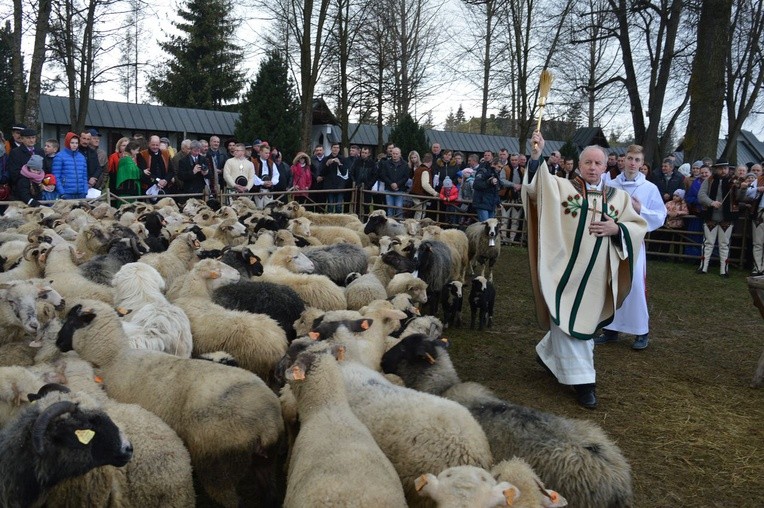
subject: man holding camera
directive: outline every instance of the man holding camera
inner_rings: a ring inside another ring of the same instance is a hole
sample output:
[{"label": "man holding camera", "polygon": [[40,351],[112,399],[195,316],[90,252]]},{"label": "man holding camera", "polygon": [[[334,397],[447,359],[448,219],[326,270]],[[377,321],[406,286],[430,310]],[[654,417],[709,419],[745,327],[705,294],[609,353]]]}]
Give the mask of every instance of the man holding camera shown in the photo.
[{"label": "man holding camera", "polygon": [[184,193],[195,193],[202,194],[209,185],[208,179],[210,175],[208,159],[201,155],[201,143],[197,140],[192,140],[191,142],[189,155],[181,159],[178,165],[179,169],[178,177],[183,183]]},{"label": "man holding camera", "polygon": [[475,178],[473,185],[473,207],[476,209],[478,221],[482,222],[488,219],[496,217],[496,209],[500,202],[499,191],[501,187],[511,187],[513,183],[505,179],[503,171],[498,163],[488,166],[484,165],[478,166],[478,156],[472,153],[468,158],[468,166],[473,169],[476,169]]}]

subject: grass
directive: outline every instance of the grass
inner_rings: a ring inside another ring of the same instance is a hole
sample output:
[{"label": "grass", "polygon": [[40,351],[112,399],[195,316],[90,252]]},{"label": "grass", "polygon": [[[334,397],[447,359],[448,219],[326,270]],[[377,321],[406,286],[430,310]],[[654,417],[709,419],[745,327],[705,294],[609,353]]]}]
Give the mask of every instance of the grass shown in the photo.
[{"label": "grass", "polygon": [[[764,507],[764,391],[748,387],[764,343],[764,322],[751,300],[743,272],[733,270],[729,279],[721,279],[712,267],[706,276],[695,275],[695,264],[648,261],[648,303],[651,315],[649,348],[638,352],[630,349],[632,337],[595,348],[599,409],[592,411],[578,407],[573,390],[560,385],[535,362],[535,345],[545,333],[536,325],[526,249],[506,247],[493,273],[497,294],[493,328],[483,333],[463,328],[446,331],[452,344],[451,355],[462,378],[482,383],[513,402],[564,415],[596,421],[618,442],[632,466],[637,507],[697,506],[702,507]],[[469,324],[469,307],[465,305],[465,322]]]}]

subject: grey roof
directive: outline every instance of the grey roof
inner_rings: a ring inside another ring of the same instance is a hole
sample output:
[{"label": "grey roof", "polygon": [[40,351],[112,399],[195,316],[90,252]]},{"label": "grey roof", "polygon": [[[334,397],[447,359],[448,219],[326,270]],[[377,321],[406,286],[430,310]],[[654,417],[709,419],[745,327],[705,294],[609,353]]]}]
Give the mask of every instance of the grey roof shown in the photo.
[{"label": "grey roof", "polygon": [[761,163],[764,159],[764,142],[758,140],[752,132],[744,130],[741,130],[737,140],[737,161],[740,163],[748,163],[746,162]]},{"label": "grey roof", "polygon": [[475,133],[466,133],[450,131],[442,131],[430,129],[426,131],[426,136],[430,144],[438,142],[444,149],[458,150],[463,152],[478,153],[488,150],[496,152],[501,148],[505,148],[511,152],[519,152],[519,144],[517,138],[503,136],[487,135],[483,135]]},{"label": "grey roof", "polygon": [[[144,130],[155,132],[178,132],[206,134],[233,135],[239,113],[159,106],[144,104],[136,104],[90,99],[85,125],[98,128]],[[44,124],[62,125],[67,126],[71,124],[69,112],[69,97],[54,96],[42,94],[40,98],[40,121]]]},{"label": "grey roof", "polygon": [[597,144],[606,148],[609,148],[609,144],[607,143],[607,139],[600,127],[584,127],[577,129],[572,138],[572,143],[581,150],[587,146],[594,144]]}]

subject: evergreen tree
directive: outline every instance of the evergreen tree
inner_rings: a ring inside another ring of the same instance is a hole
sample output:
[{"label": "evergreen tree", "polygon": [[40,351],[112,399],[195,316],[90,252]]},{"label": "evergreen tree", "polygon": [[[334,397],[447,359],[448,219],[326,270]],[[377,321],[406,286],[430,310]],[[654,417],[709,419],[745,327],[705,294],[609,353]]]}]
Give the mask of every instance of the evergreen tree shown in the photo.
[{"label": "evergreen tree", "polygon": [[466,117],[463,109],[462,104],[460,104],[456,113],[455,120],[455,127],[458,127],[466,122]]},{"label": "evergreen tree", "polygon": [[453,131],[455,128],[455,122],[456,122],[454,114],[452,109],[451,108],[448,115],[446,118],[444,130],[447,131]]},{"label": "evergreen tree", "polygon": [[11,61],[12,57],[12,32],[9,20],[2,29],[0,27],[0,129],[10,140],[10,128],[14,120],[13,115],[13,81]]},{"label": "evergreen tree", "polygon": [[572,158],[575,162],[578,158],[578,151],[576,147],[569,138],[565,143],[559,150],[562,157],[566,159]]},{"label": "evergreen tree", "polygon": [[412,118],[410,114],[406,113],[396,126],[391,131],[389,140],[401,149],[402,157],[406,160],[408,153],[412,150],[416,150],[421,156],[429,150],[424,128],[418,125],[416,121]]},{"label": "evergreen tree", "polygon": [[238,24],[231,15],[233,8],[233,0],[191,0],[179,11],[182,21],[172,23],[183,35],[172,36],[169,42],[161,43],[160,47],[169,54],[168,60],[158,62],[155,72],[148,78],[147,91],[163,105],[204,109],[219,109],[225,104],[237,99],[244,83],[244,73],[240,70],[242,58],[241,48],[233,42]]},{"label": "evergreen tree", "polygon": [[300,147],[300,104],[296,93],[294,84],[288,74],[288,64],[280,52],[274,50],[269,52],[259,68],[255,80],[251,84],[243,99],[240,109],[240,115],[235,131],[236,137],[240,140],[250,141],[257,138],[268,141],[270,145],[278,147],[284,155],[283,160],[291,165],[292,159]]}]

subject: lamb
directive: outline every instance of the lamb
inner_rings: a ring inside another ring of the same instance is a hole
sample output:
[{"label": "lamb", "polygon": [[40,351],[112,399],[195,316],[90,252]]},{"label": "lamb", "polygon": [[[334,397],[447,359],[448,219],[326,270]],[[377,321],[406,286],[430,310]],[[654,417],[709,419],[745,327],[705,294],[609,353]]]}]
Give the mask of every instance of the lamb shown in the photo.
[{"label": "lamb", "polygon": [[[394,466],[402,483],[408,504],[415,506],[425,504],[416,493],[415,480],[424,471],[440,471],[451,466],[470,465],[487,468],[494,462],[483,430],[465,408],[451,401],[392,384],[380,373],[354,362],[347,361],[340,365],[350,406],[353,412],[369,430],[379,446]],[[293,343],[287,355],[292,358],[307,346],[299,340]],[[333,346],[322,342],[310,347],[329,348]]]},{"label": "lamb", "polygon": [[[286,351],[288,345],[285,332],[274,319],[266,315],[227,309],[214,303],[210,299],[212,293],[219,287],[238,281],[239,273],[234,269],[216,260],[207,259],[199,262],[185,278],[179,296],[174,303],[183,310],[189,318],[193,337],[193,354],[197,355],[222,350],[234,356],[241,367],[257,374],[264,380],[269,380],[272,374],[272,370]],[[216,315],[214,322],[209,319],[210,315]]]},{"label": "lamb", "polygon": [[355,310],[359,310],[375,300],[388,298],[386,290],[377,277],[372,274],[366,274],[362,275],[356,271],[348,275],[345,281],[345,293],[348,309]]},{"label": "lamb", "polygon": [[[329,354],[303,352],[296,357],[285,373],[297,401],[300,420],[300,431],[292,448],[284,507],[301,507],[312,503],[336,506],[355,506],[406,507],[406,500],[396,470],[377,444],[369,431],[353,413],[347,400],[346,390],[340,370],[333,356]],[[331,467],[327,467],[327,457],[331,457]]]},{"label": "lamb", "polygon": [[466,281],[466,273],[469,263],[469,244],[468,239],[465,233],[458,229],[449,229],[445,230],[435,225],[423,227],[422,240],[434,240],[441,241],[449,247],[452,261],[451,280]]},{"label": "lamb", "polygon": [[313,262],[315,268],[313,273],[324,275],[338,285],[343,285],[348,274],[354,272],[365,273],[367,269],[368,261],[367,255],[363,248],[352,244],[344,243],[336,243],[338,244],[326,245],[321,247],[309,248],[304,251],[305,255]]},{"label": "lamb", "polygon": [[0,326],[4,332],[0,338],[0,344],[21,339],[28,336],[35,336],[40,328],[37,309],[38,302],[49,302],[58,310],[63,310],[65,302],[61,295],[51,287],[32,280],[26,280],[0,284]]},{"label": "lamb", "polygon": [[572,506],[600,507],[633,506],[633,497],[630,467],[619,448],[611,441],[599,426],[589,421],[566,418],[517,405],[500,399],[484,386],[471,382],[461,382],[452,364],[448,354],[438,341],[420,335],[406,338],[384,355],[382,362],[383,372],[399,375],[408,387],[445,397],[464,405],[480,423],[488,437],[493,454],[497,460],[508,459],[517,456],[526,460],[544,481],[546,485],[563,492]]},{"label": "lamb", "polygon": [[192,350],[192,333],[189,319],[182,309],[172,304],[164,297],[165,281],[156,269],[144,263],[127,263],[114,275],[113,284],[115,290],[114,305],[132,311],[123,318],[123,325],[129,338],[131,347],[138,349],[148,349],[165,352],[184,358],[190,358]]},{"label": "lamb", "polygon": [[443,242],[431,240],[421,242],[414,255],[414,259],[417,264],[417,270],[413,273],[427,283],[427,298],[429,302],[429,314],[435,315],[438,309],[440,296],[442,290],[450,280],[451,268],[452,263],[450,250]]},{"label": "lamb", "polygon": [[57,401],[49,404],[47,399],[43,399],[27,407],[10,423],[0,431],[0,505],[7,507],[19,507],[36,505],[43,500],[49,490],[64,479],[81,475],[97,467],[108,465],[119,467],[125,466],[131,459],[133,452],[131,443],[107,414],[99,410],[85,409],[70,401]]},{"label": "lamb", "polygon": [[[71,309],[55,343],[63,351],[76,350],[80,357],[98,366],[108,395],[119,402],[137,404],[157,415],[175,431],[188,448],[193,466],[203,487],[214,500],[226,506],[238,506],[241,501],[236,492],[236,485],[246,474],[254,453],[270,457],[283,432],[279,403],[276,397],[260,378],[247,371],[206,361],[181,358],[153,351],[130,349],[116,314],[108,306],[96,301],[85,301]],[[263,488],[258,493],[267,499],[271,489]],[[151,379],[150,383],[136,384],[135,379]]]},{"label": "lamb", "polygon": [[136,262],[144,252],[149,252],[140,249],[134,238],[119,238],[111,241],[106,255],[102,255],[96,256],[79,266],[80,273],[87,279],[93,282],[107,286],[111,285],[112,279],[124,264]]},{"label": "lamb", "polygon": [[478,318],[479,325],[478,329],[481,331],[486,327],[490,328],[492,325],[492,321],[496,292],[494,285],[483,276],[473,278],[469,300],[471,314],[470,325],[470,329],[474,329],[476,317]]},{"label": "lamb", "polygon": [[519,489],[520,495],[512,508],[554,508],[567,506],[567,500],[554,490],[546,489],[540,479],[526,461],[515,456],[513,459],[501,461],[491,469],[491,473],[497,481],[507,481]]},{"label": "lamb", "polygon": [[195,260],[195,249],[200,248],[200,243],[195,233],[191,232],[186,232],[175,238],[171,243],[167,251],[160,253],[152,253],[142,256],[139,261],[153,267],[161,274],[165,281],[168,288],[172,285],[173,281],[178,278],[187,273],[191,263]]},{"label": "lamb", "polygon": [[81,274],[75,260],[75,250],[68,244],[61,244],[52,248],[45,258],[45,278],[51,280],[51,286],[57,290],[63,297],[71,301],[78,299],[84,295],[111,304],[113,300],[113,288],[90,281]]},{"label": "lamb", "polygon": [[518,497],[522,497],[522,493],[517,487],[506,481],[498,482],[484,469],[473,466],[455,466],[444,470],[436,476],[431,473],[424,474],[417,479],[416,488],[420,496],[425,496],[434,500],[439,508],[497,508],[505,506],[516,506],[515,501]]},{"label": "lamb", "polygon": [[294,323],[305,309],[305,305],[296,292],[288,286],[268,282],[241,280],[239,282],[222,286],[214,290],[212,294],[212,301],[216,304],[229,309],[267,315],[276,320],[286,334],[287,341],[292,342],[297,336],[294,326]]},{"label": "lamb", "polygon": [[463,293],[463,284],[459,281],[450,281],[443,289],[441,296],[441,300],[444,318],[443,319],[444,327],[447,328],[450,326],[460,327],[462,323]]},{"label": "lamb", "polygon": [[422,304],[427,303],[429,294],[428,285],[425,281],[409,273],[399,273],[393,277],[386,287],[387,297],[392,297],[398,294],[404,293],[410,295],[413,302]]},{"label": "lamb", "polygon": [[465,233],[469,241],[469,261],[471,274],[475,274],[474,267],[475,263],[480,264],[482,268],[481,275],[485,276],[486,262],[488,265],[488,280],[492,282],[492,274],[493,268],[501,252],[501,243],[496,241],[498,237],[499,229],[498,219],[492,218],[485,221],[474,223],[467,227]]},{"label": "lamb", "polygon": [[365,224],[363,232],[367,235],[374,234],[379,238],[385,236],[394,237],[400,235],[406,235],[407,233],[405,225],[385,215],[379,214],[381,215],[371,215]]}]

